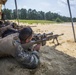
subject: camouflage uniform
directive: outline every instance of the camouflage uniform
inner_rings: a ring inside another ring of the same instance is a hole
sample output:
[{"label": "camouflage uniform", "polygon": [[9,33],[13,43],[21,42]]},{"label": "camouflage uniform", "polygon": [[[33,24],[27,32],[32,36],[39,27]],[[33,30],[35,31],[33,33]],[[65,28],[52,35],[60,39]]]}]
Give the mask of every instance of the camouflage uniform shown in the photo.
[{"label": "camouflage uniform", "polygon": [[10,26],[3,26],[5,27],[0,27],[0,38],[1,36],[9,27]]},{"label": "camouflage uniform", "polygon": [[5,37],[11,34],[19,32],[18,31],[18,30],[11,27],[13,26],[9,25],[6,25],[8,26],[1,27],[0,30],[0,37],[4,38]]},{"label": "camouflage uniform", "polygon": [[33,51],[29,52],[28,50],[24,50],[21,44],[19,39],[14,39],[14,36],[18,34],[16,33],[14,34],[8,35],[8,36],[2,39],[0,39],[0,55],[3,56],[7,55],[11,55],[16,58],[16,60],[27,68],[33,69],[37,67],[38,66],[40,61],[39,60],[39,53],[37,51]]}]

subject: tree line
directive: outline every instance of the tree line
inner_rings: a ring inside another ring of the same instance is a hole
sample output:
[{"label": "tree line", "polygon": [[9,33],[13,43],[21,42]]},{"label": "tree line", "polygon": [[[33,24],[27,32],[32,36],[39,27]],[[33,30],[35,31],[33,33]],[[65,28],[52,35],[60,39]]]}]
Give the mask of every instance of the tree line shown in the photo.
[{"label": "tree line", "polygon": [[[52,13],[51,11],[44,13],[46,12],[41,11],[37,11],[34,9],[35,10],[29,9],[27,10],[23,8],[22,9],[18,9],[18,13],[19,19],[26,20],[47,20],[59,22],[70,22],[71,21],[70,17],[62,16],[57,13]],[[16,19],[17,15],[16,17],[16,10],[14,9],[15,10],[7,9],[3,9],[2,11],[5,15],[5,19],[9,19],[7,20],[12,19],[10,20],[15,19]],[[76,22],[76,18],[73,18],[73,21]]]}]

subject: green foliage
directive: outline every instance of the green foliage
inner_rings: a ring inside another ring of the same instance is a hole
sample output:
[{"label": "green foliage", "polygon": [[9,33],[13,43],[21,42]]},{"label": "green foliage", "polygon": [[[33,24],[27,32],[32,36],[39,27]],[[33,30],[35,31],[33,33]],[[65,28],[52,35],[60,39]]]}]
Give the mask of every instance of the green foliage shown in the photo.
[{"label": "green foliage", "polygon": [[74,16],[73,21],[76,22],[76,18]]},{"label": "green foliage", "polygon": [[61,22],[63,21],[59,18],[56,18],[56,22]]},{"label": "green foliage", "polygon": [[[18,11],[19,19],[24,20],[32,20],[29,22],[33,22],[33,20],[39,20],[40,21],[41,20],[46,20],[60,22],[71,22],[71,21],[70,17],[68,17],[62,16],[56,13],[52,13],[51,11],[44,13],[46,12],[41,11],[37,11],[34,9],[35,10],[29,9],[27,10],[23,8],[22,9],[18,9]],[[3,12],[5,13],[6,17],[6,19],[16,19],[17,15],[16,17],[16,10],[14,9],[15,10],[4,9]],[[76,18],[73,18],[74,22],[76,22]],[[35,21],[37,22],[39,21],[37,21]],[[42,22],[43,21],[41,21],[41,22]]]},{"label": "green foliage", "polygon": [[19,20],[19,22],[32,24],[33,23],[38,23],[36,24],[40,23],[44,24],[45,23],[56,23],[54,21],[42,20]]},{"label": "green foliage", "polygon": [[6,19],[11,19],[12,14],[12,10],[6,9],[2,10],[3,14],[4,12],[5,18]]}]

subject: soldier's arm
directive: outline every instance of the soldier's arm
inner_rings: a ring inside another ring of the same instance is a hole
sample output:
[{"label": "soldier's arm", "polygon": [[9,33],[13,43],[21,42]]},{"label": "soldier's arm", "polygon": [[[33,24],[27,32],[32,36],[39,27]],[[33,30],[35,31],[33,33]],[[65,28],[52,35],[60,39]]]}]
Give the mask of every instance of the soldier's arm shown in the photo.
[{"label": "soldier's arm", "polygon": [[11,26],[9,25],[1,28],[0,29],[1,33],[5,32],[7,29],[11,28]]},{"label": "soldier's arm", "polygon": [[16,52],[15,57],[19,63],[20,63],[27,68],[32,69],[38,68],[36,67],[38,66],[40,62],[39,57],[39,53],[37,51],[33,51],[29,53],[28,51],[24,51],[20,43],[17,44],[16,42],[16,50],[17,48]]}]

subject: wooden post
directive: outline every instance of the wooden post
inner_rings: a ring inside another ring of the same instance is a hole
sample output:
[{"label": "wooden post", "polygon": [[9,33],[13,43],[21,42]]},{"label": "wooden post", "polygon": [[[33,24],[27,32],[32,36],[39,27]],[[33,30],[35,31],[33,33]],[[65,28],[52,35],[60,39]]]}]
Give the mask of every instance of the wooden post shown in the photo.
[{"label": "wooden post", "polygon": [[15,0],[15,4],[16,10],[16,16],[18,23],[19,26],[19,19],[18,12],[17,5],[17,1]]},{"label": "wooden post", "polygon": [[71,20],[73,32],[74,38],[75,43],[76,41],[75,32],[73,22],[71,11],[69,0],[67,0],[69,11]]},{"label": "wooden post", "polygon": [[2,6],[2,4],[0,4],[0,20],[2,16],[1,17],[2,14],[2,10],[1,12]]}]

